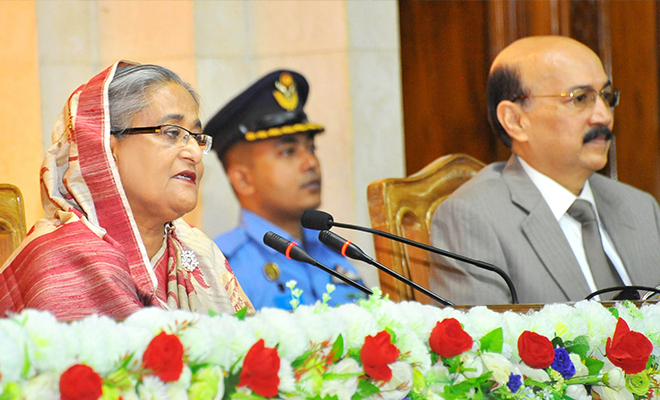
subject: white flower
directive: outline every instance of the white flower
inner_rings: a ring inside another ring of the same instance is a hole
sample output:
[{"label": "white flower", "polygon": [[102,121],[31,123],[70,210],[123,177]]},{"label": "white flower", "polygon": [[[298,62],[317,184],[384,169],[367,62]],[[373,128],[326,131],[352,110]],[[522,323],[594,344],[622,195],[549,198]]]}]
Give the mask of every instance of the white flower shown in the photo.
[{"label": "white flower", "polygon": [[357,390],[358,384],[358,377],[362,370],[359,364],[353,358],[346,358],[329,367],[327,373],[344,374],[353,374],[355,375],[344,378],[333,379],[325,378],[322,383],[320,394],[321,398],[328,396],[337,396],[338,400],[350,400]]},{"label": "white flower", "polygon": [[29,339],[25,330],[13,321],[7,320],[0,320],[0,383],[5,382],[18,381],[26,364],[26,355],[29,360],[30,355],[26,353],[28,349],[28,341]]},{"label": "white flower", "polygon": [[138,394],[139,400],[152,400],[156,399],[161,400],[161,399],[165,400],[169,399],[166,384],[158,378],[154,376],[149,375],[144,377],[143,380],[142,385],[138,386]]},{"label": "white flower", "polygon": [[[642,314],[645,328],[643,332],[654,344],[660,342],[660,307],[647,305],[645,303],[640,310]],[[654,350],[656,351],[660,350],[660,347],[654,345]],[[658,355],[657,353],[654,355]]]},{"label": "white flower", "polygon": [[500,354],[488,352],[484,352],[481,356],[481,358],[487,370],[493,372],[492,377],[497,383],[501,385],[505,385],[509,380],[510,375],[513,369],[513,366],[509,359],[505,358]]},{"label": "white flower", "polygon": [[572,399],[577,400],[591,400],[593,397],[589,396],[584,385],[579,384],[577,385],[569,385],[566,390],[566,395]]},{"label": "white flower", "polygon": [[346,349],[355,348],[361,348],[367,336],[373,336],[382,331],[371,314],[363,308],[354,304],[341,305],[337,310],[337,316],[343,320],[346,324],[346,328],[344,338],[344,344]]},{"label": "white flower", "polygon": [[211,348],[206,349],[209,353],[207,357],[208,362],[219,365],[223,370],[228,371],[233,364],[244,356],[254,343],[258,340],[251,327],[233,316],[223,314],[206,319],[203,323],[207,326],[207,330],[212,336],[213,344]]},{"label": "white flower", "polygon": [[78,361],[91,367],[98,373],[102,375],[108,374],[116,369],[123,358],[132,352],[131,346],[136,344],[137,341],[125,339],[134,339],[125,326],[106,316],[92,315],[82,320],[73,322],[71,326],[76,332],[80,345],[80,350]]},{"label": "white flower", "polygon": [[582,361],[579,355],[574,353],[569,353],[569,357],[575,368],[575,377],[579,377],[586,376],[589,374],[588,369],[584,363]]},{"label": "white flower", "polygon": [[462,323],[466,332],[473,338],[481,337],[494,330],[495,329],[503,326],[503,314],[491,310],[483,306],[478,306],[470,309],[467,314],[467,320],[463,318],[457,320]]},{"label": "white flower", "polygon": [[550,380],[549,376],[545,370],[532,368],[523,363],[516,365],[516,370],[520,371],[520,375],[526,376],[536,381],[541,382],[546,382]]},{"label": "white flower", "polygon": [[411,366],[407,363],[398,361],[388,365],[392,371],[392,377],[390,381],[384,383],[380,388],[380,393],[366,398],[369,400],[378,400],[382,399],[387,400],[398,400],[404,398],[409,393],[412,388],[413,380],[413,371]]},{"label": "white flower", "polygon": [[60,400],[59,383],[59,375],[52,372],[44,372],[33,378],[22,382],[21,389],[25,400]]},{"label": "white flower", "polygon": [[278,344],[278,354],[282,357],[293,360],[304,353],[308,345],[309,341],[304,332],[299,329],[294,318],[290,312],[279,309],[267,309],[257,313],[254,317],[246,320],[247,324],[251,326],[256,336],[264,339],[266,347],[274,347]]},{"label": "white flower", "polygon": [[178,380],[174,382],[167,383],[166,388],[169,399],[174,400],[180,399],[183,400],[188,400],[188,395],[187,391],[191,384],[192,372],[189,366],[184,364],[183,369]]},{"label": "white flower", "polygon": [[612,335],[617,321],[610,311],[598,302],[585,300],[577,303],[574,306],[579,316],[584,320],[587,325],[590,351],[588,355],[597,354],[604,354],[606,339]]},{"label": "white flower", "polygon": [[604,384],[608,387],[616,391],[618,391],[625,387],[625,373],[621,368],[617,367],[612,367],[614,368],[608,370],[604,375],[602,379]]},{"label": "white flower", "polygon": [[278,387],[279,391],[284,393],[293,392],[295,389],[295,379],[293,370],[289,361],[285,358],[280,358],[280,368],[278,371],[278,377],[280,380]]},{"label": "white flower", "polygon": [[464,375],[468,378],[475,378],[482,375],[484,372],[484,364],[481,357],[475,357],[471,355],[464,355],[460,357],[463,362],[463,366],[462,371]]},{"label": "white flower", "polygon": [[576,337],[588,334],[588,326],[582,317],[577,313],[575,309],[567,304],[549,304],[551,305],[546,305],[539,311],[538,316],[550,322],[554,328],[554,333],[564,340],[574,340]]},{"label": "white flower", "polygon": [[345,321],[339,317],[335,308],[327,308],[321,312],[318,312],[315,307],[305,306],[300,306],[293,313],[295,320],[293,323],[303,332],[310,342],[315,343],[321,343],[326,341],[335,343],[334,342],[341,333],[347,331]]},{"label": "white flower", "polygon": [[49,371],[60,373],[71,365],[76,363],[76,357],[80,349],[80,342],[77,340],[75,332],[69,324],[61,323],[51,314],[45,311],[40,311],[32,309],[27,309],[18,315],[12,317],[12,319],[22,325],[30,338],[29,345],[33,354],[31,362],[36,370]]},{"label": "white flower", "polygon": [[634,400],[634,397],[631,392],[623,388],[619,390],[615,390],[606,386],[593,386],[592,389],[601,396],[603,400]]}]

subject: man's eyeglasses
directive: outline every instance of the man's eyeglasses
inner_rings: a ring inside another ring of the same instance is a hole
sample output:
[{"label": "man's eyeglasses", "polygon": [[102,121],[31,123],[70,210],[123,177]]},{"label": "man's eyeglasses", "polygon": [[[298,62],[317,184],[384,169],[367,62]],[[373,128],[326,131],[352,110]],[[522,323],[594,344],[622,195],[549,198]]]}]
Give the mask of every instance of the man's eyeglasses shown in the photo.
[{"label": "man's eyeglasses", "polygon": [[122,131],[113,131],[112,134],[117,135],[150,134],[158,134],[161,139],[172,146],[182,147],[187,145],[190,137],[193,137],[202,150],[203,154],[207,154],[211,150],[212,142],[212,137],[208,135],[200,133],[194,133],[184,128],[177,125],[168,124],[164,124],[159,126],[145,127],[140,127],[128,128]]},{"label": "man's eyeglasses", "polygon": [[512,100],[514,102],[526,98],[560,97],[565,97],[570,98],[571,103],[579,110],[583,110],[594,106],[598,95],[604,100],[605,104],[612,108],[618,105],[620,94],[618,89],[610,86],[605,88],[600,91],[596,91],[595,89],[577,89],[569,93],[563,93],[555,95],[546,95],[530,96],[522,95],[517,97]]}]

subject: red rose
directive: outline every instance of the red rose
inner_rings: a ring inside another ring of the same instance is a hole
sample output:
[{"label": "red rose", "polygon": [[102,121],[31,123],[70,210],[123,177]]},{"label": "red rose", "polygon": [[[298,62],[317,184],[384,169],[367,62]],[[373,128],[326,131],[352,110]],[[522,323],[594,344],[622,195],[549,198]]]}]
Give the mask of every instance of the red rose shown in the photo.
[{"label": "red rose", "polygon": [[518,340],[518,348],[519,354],[523,362],[532,368],[543,369],[549,367],[554,360],[555,354],[554,349],[549,339],[540,335],[529,331],[525,331],[520,336]]},{"label": "red rose", "polygon": [[612,338],[608,338],[606,344],[606,353],[607,357],[614,365],[623,369],[626,374],[635,374],[644,370],[654,345],[642,334],[638,332],[630,331],[629,327],[623,319],[619,318]]},{"label": "red rose", "polygon": [[447,318],[442,321],[437,323],[430,336],[429,341],[430,346],[433,351],[442,357],[449,358],[456,356],[472,348],[473,340],[469,334],[464,331],[460,323],[455,318]]},{"label": "red rose", "polygon": [[386,382],[392,379],[392,372],[388,365],[397,360],[400,352],[391,342],[391,338],[388,332],[383,331],[374,336],[370,336],[366,337],[365,342],[360,351],[360,358],[363,364],[364,369],[367,375],[374,379]]},{"label": "red rose", "polygon": [[102,394],[102,378],[89,366],[81,364],[76,364],[67,369],[61,376],[59,382],[59,388],[62,400],[97,400]]},{"label": "red rose", "polygon": [[278,374],[280,367],[280,358],[275,348],[266,348],[263,339],[261,339],[252,346],[246,355],[241,373],[239,379],[238,387],[246,386],[259,395],[263,397],[272,398],[278,394],[278,388],[280,381]]},{"label": "red rose", "polygon": [[183,346],[176,335],[170,335],[162,332],[152,339],[144,353],[142,363],[143,367],[150,370],[152,374],[158,377],[164,382],[172,382],[178,380],[183,370]]}]

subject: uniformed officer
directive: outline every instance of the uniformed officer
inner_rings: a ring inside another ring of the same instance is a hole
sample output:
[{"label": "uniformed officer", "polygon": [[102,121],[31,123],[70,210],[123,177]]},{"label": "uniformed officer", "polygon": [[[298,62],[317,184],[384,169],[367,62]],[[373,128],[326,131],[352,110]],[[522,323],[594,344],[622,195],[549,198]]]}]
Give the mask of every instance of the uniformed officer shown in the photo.
[{"label": "uniformed officer", "polygon": [[241,207],[241,219],[238,227],[215,238],[216,243],[227,258],[242,287],[256,308],[271,307],[290,309],[291,292],[284,285],[290,280],[297,280],[297,287],[303,290],[301,304],[312,304],[323,297],[328,283],[334,283],[337,289],[331,295],[330,305],[351,302],[363,296],[358,290],[335,279],[315,267],[289,259],[263,244],[263,236],[268,230],[300,244],[310,255],[324,264],[354,279],[359,279],[355,268],[343,257],[333,252],[317,240],[318,232],[304,229],[299,222],[304,209],[319,207],[321,199],[321,174],[319,162],[315,154],[314,136],[324,131],[324,126],[309,122],[303,110],[309,91],[308,83],[303,76],[293,71],[279,70],[268,74],[253,84],[222,108],[207,124],[204,133],[213,136],[213,147],[220,159]]}]

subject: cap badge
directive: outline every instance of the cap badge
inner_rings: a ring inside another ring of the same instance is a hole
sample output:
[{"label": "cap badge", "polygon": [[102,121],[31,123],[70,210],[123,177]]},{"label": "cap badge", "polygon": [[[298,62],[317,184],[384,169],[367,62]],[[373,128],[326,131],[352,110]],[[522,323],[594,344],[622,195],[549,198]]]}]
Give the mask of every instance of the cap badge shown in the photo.
[{"label": "cap badge", "polygon": [[269,262],[265,264],[263,268],[263,272],[265,276],[268,281],[273,282],[278,280],[280,276],[280,269],[277,263]]},{"label": "cap badge", "polygon": [[274,83],[277,90],[273,91],[273,95],[279,105],[284,109],[288,111],[292,111],[296,109],[298,105],[298,95],[295,82],[292,76],[288,73],[285,72],[280,75],[279,80]]}]

